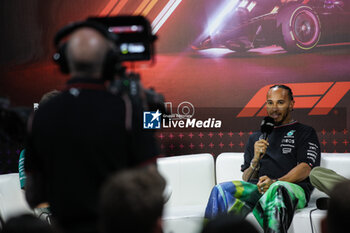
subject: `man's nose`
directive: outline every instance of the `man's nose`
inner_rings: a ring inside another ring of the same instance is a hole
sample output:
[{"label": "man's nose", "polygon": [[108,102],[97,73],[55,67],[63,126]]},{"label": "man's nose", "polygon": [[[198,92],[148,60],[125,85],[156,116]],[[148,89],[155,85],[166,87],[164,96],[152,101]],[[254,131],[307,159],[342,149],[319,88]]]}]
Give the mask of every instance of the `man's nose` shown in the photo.
[{"label": "man's nose", "polygon": [[277,103],[273,103],[271,107],[273,111],[274,110],[277,110],[278,108],[278,107]]}]

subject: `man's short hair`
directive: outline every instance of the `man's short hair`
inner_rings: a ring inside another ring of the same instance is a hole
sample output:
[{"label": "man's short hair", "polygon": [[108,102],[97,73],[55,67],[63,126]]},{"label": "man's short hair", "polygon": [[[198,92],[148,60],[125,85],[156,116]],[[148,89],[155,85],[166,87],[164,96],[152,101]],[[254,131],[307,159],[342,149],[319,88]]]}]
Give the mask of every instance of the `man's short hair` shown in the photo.
[{"label": "man's short hair", "polygon": [[268,89],[279,88],[281,88],[287,90],[288,95],[290,100],[293,100],[294,99],[292,90],[291,89],[291,88],[285,85],[281,84],[277,84],[272,86]]},{"label": "man's short hair", "polygon": [[137,233],[141,232],[146,233],[151,233],[155,227],[158,220],[161,218],[164,204],[163,191],[165,187],[165,181],[157,171],[156,168],[152,169],[148,168],[143,168],[141,169],[127,170],[118,173],[110,178],[103,187],[101,192],[99,205],[100,219],[99,223],[101,232],[106,233],[120,232]]},{"label": "man's short hair", "polygon": [[346,194],[350,193],[350,180],[343,182],[336,185],[330,193],[330,199],[328,213],[327,215],[328,231],[334,233],[344,233],[349,232],[348,224],[350,217],[350,200]]}]

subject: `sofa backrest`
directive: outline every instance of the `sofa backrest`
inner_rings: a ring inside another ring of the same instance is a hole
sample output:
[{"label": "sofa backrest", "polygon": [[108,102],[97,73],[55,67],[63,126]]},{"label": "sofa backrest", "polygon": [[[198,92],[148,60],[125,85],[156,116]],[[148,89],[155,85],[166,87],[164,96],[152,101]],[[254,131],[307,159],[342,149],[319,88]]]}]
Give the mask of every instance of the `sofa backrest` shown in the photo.
[{"label": "sofa backrest", "polygon": [[215,184],[214,161],[212,154],[195,154],[193,155],[188,155],[159,158],[157,161],[158,170],[166,180],[167,184],[170,185],[172,193],[166,205],[175,205],[179,206],[184,205],[202,205],[207,203],[212,188]]},{"label": "sofa backrest", "polygon": [[[238,180],[242,180],[242,172],[240,171],[240,167],[243,163],[244,159],[243,152],[239,153],[227,152],[229,153],[223,153],[219,155],[216,160],[216,182],[219,183],[227,181]],[[350,179],[350,153],[321,153],[321,166],[327,168],[331,169],[344,176]]]},{"label": "sofa backrest", "polygon": [[241,152],[229,152],[225,153],[220,153],[216,159],[216,182],[217,184],[228,181],[238,180],[242,180],[241,164],[242,165],[244,160],[243,153]]},{"label": "sofa backrest", "polygon": [[321,166],[335,171],[339,174],[345,177],[350,179],[350,153],[322,153],[321,156]]}]

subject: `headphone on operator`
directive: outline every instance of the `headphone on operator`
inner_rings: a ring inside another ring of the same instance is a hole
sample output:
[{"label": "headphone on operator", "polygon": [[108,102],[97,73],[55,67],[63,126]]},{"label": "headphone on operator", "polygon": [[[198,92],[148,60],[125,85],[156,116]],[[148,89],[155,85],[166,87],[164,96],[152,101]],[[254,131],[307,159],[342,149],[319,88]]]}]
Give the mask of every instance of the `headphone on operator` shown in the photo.
[{"label": "headphone on operator", "polygon": [[[54,62],[58,64],[62,73],[69,74],[70,72],[66,53],[67,47],[67,42],[61,43],[61,40],[71,34],[78,29],[85,27],[91,28],[97,31],[102,35],[108,40],[114,43],[118,40],[118,36],[115,34],[108,31],[107,27],[101,24],[94,21],[90,21],[85,21],[72,23],[60,29],[56,34],[54,38],[54,43],[56,51],[53,57]],[[106,57],[104,58],[103,71],[102,75],[105,80],[112,77],[114,73],[114,65],[118,62],[119,58],[119,50],[116,46],[116,48],[111,49],[106,53]]]}]

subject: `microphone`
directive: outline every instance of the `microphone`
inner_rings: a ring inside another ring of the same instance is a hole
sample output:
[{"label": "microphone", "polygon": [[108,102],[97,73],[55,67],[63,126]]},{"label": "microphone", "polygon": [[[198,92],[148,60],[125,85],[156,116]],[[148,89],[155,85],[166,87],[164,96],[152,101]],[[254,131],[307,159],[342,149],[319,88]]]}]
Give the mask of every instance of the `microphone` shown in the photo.
[{"label": "microphone", "polygon": [[261,131],[263,135],[263,139],[266,140],[269,135],[273,131],[275,123],[274,124],[274,119],[271,117],[268,116],[264,117],[264,118],[261,123]]},{"label": "microphone", "polygon": [[[266,140],[269,134],[273,131],[274,127],[274,119],[271,117],[267,116],[262,120],[261,125],[261,130],[263,137],[264,140]],[[248,179],[248,182],[250,182],[253,174],[254,174],[258,166],[255,166],[253,170]],[[264,153],[260,153],[260,159],[263,154]],[[260,161],[259,162],[260,164]]]}]

